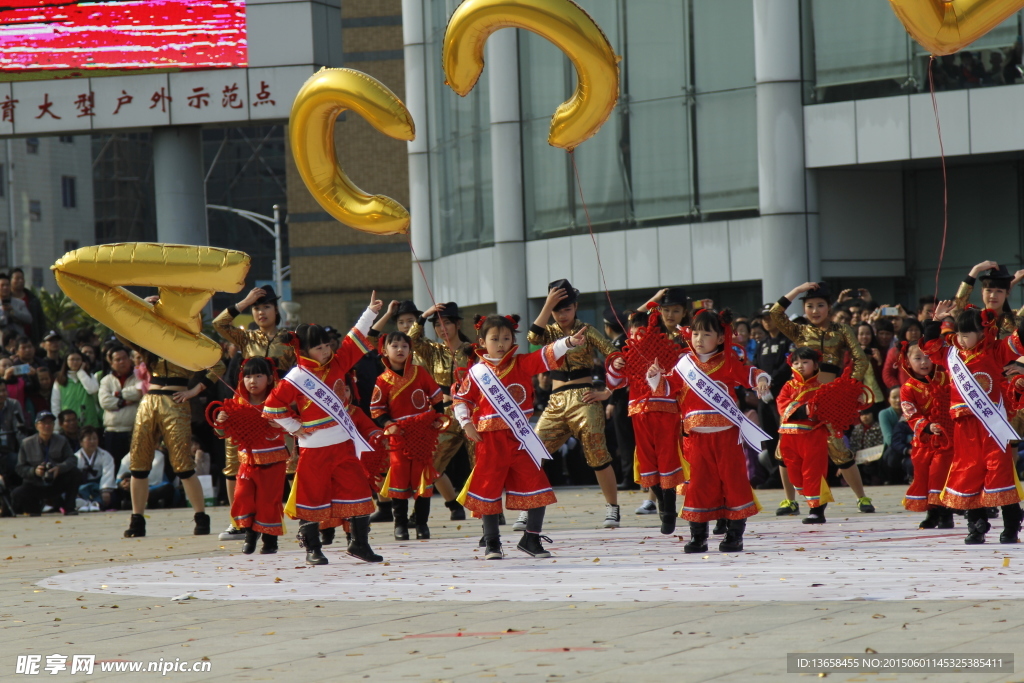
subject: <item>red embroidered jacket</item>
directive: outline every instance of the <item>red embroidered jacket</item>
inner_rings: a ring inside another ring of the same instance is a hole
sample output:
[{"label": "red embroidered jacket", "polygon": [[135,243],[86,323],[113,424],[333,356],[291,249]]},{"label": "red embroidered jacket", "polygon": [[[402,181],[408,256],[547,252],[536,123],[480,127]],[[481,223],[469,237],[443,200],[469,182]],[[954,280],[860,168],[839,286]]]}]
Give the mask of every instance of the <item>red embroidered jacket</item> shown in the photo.
[{"label": "red embroidered jacket", "polygon": [[658,412],[679,413],[679,404],[674,394],[670,393],[669,385],[665,383],[653,390],[647,382],[639,383],[631,383],[626,375],[621,371],[615,369],[611,363],[606,363],[606,384],[609,389],[614,390],[627,386],[629,390],[628,415],[633,416],[641,413]]},{"label": "red embroidered jacket", "polygon": [[433,405],[440,403],[443,398],[442,390],[428,371],[421,366],[407,363],[404,373],[397,373],[385,364],[384,372],[377,378],[371,399],[370,410],[371,417],[380,424],[387,420],[397,420],[431,411]]},{"label": "red embroidered jacket", "polygon": [[[794,377],[787,382],[780,391],[776,401],[780,417],[780,426],[778,430],[780,434],[795,434],[806,433],[824,425],[809,414],[808,404],[814,392],[821,387],[816,374],[808,379],[804,379],[798,371],[793,370]],[[807,416],[794,417],[798,410],[803,407]]]},{"label": "red embroidered jacket", "polygon": [[[670,395],[677,396],[682,410],[684,432],[699,431],[715,431],[725,428],[734,428],[733,424],[699,396],[696,392],[692,391],[675,369],[660,380],[669,384]],[[705,361],[701,361],[697,355],[690,352],[697,366],[735,401],[732,387],[741,386],[753,389],[762,375],[770,380],[770,376],[759,368],[743,366],[730,348],[713,354]]]}]

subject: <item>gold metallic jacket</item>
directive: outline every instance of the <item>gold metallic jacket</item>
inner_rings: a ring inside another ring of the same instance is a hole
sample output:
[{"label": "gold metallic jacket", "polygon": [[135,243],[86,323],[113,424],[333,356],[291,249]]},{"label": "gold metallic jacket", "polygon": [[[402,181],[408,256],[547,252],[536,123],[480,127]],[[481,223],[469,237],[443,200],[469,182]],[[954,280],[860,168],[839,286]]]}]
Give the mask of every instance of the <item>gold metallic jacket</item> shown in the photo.
[{"label": "gold metallic jacket", "polygon": [[[587,326],[585,343],[570,349],[563,358],[562,370],[568,372],[576,370],[592,370],[595,365],[594,351],[607,357],[620,353],[609,340],[592,326]],[[585,324],[577,319],[570,333],[563,332],[557,323],[552,323],[542,328],[536,325],[531,325],[527,337],[528,343],[539,346],[545,346],[579,331]]]},{"label": "gold metallic jacket", "polygon": [[427,369],[435,381],[442,389],[446,396],[450,396],[450,389],[452,385],[461,382],[462,376],[455,376],[455,368],[462,370],[467,368],[474,353],[474,346],[469,342],[463,342],[454,354],[450,352],[446,344],[424,338],[424,328],[417,320],[409,331],[409,336],[413,342],[413,363]]},{"label": "gold metallic jacket", "polygon": [[818,350],[822,357],[821,363],[843,368],[846,352],[850,352],[853,362],[853,379],[863,382],[870,367],[867,357],[858,342],[852,327],[846,324],[831,323],[824,330],[809,324],[799,324],[792,322],[785,313],[791,302],[784,297],[772,306],[770,314],[778,329],[798,347],[810,347]]},{"label": "gold metallic jacket", "polygon": [[281,333],[271,339],[261,330],[244,330],[232,325],[234,307],[229,307],[220,313],[213,321],[213,327],[224,339],[233,343],[238,347],[245,359],[256,357],[267,357],[275,359],[278,365],[278,372],[281,376],[292,368],[296,363],[294,348],[285,342]]}]

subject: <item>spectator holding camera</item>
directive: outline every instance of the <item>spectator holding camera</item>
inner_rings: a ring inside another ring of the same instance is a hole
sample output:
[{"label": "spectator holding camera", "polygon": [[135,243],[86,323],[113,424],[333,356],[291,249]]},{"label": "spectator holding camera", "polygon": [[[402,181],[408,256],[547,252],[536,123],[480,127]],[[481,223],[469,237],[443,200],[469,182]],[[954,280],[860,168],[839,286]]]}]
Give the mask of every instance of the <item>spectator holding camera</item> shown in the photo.
[{"label": "spectator holding camera", "polygon": [[64,360],[63,366],[57,376],[51,394],[50,411],[58,415],[66,410],[74,410],[82,425],[97,427],[102,426],[101,412],[98,400],[99,384],[95,377],[89,372],[81,351],[71,351]]},{"label": "spectator holding camera", "polygon": [[17,472],[23,483],[11,492],[16,514],[27,513],[32,516],[40,516],[44,502],[58,499],[65,515],[77,515],[76,500],[81,479],[78,462],[67,440],[54,432],[56,417],[46,410],[37,414],[35,424],[38,433],[22,441],[18,457]]}]

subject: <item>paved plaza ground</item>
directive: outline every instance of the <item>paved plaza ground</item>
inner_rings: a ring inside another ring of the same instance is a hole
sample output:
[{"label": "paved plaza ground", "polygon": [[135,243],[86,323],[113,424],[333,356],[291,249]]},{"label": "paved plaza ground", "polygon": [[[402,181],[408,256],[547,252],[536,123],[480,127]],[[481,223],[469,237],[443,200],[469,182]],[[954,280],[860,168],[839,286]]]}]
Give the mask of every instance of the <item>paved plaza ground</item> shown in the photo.
[{"label": "paved plaza ground", "polygon": [[[376,528],[370,538],[386,564],[368,565],[343,555],[343,542],[327,548],[328,567],[306,567],[291,524],[277,556],[241,555],[239,543],[192,536],[189,509],[149,512],[147,538],[123,539],[127,512],[0,520],[1,639],[0,681],[37,678],[134,681],[162,677],[155,673],[96,673],[17,675],[17,655],[62,655],[92,654],[100,661],[210,663],[207,673],[168,672],[166,678],[196,681],[509,681],[524,682],[786,681],[819,678],[819,673],[787,673],[786,653],[1016,653],[1024,634],[1024,545],[998,545],[998,525],[984,546],[964,546],[962,517],[954,530],[917,530],[921,514],[902,511],[900,487],[870,489],[879,513],[859,514],[849,489],[837,489],[825,527],[802,526],[799,518],[773,516],[781,491],[758,491],[766,511],[749,522],[744,552],[683,555],[685,522],[673,538],[659,535],[657,516],[634,516],[641,492],[622,493],[623,528],[602,530],[603,504],[596,488],[558,489],[559,503],[549,508],[545,528],[553,558],[537,561],[514,549],[520,535],[503,526],[507,557],[499,562],[483,562],[478,521],[449,522],[445,508],[435,504],[431,541],[395,542],[387,525]],[[833,681],[1024,681],[1024,659],[1017,673],[829,673]],[[226,507],[212,510],[215,530],[226,526]]]}]

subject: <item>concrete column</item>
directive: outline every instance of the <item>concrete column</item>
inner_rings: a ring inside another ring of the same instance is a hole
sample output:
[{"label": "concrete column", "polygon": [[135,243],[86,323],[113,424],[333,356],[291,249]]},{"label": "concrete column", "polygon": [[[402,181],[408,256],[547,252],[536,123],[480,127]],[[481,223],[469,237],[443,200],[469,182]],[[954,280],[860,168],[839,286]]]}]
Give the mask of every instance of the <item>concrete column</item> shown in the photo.
[{"label": "concrete column", "polygon": [[799,0],[753,0],[756,86],[759,186],[759,206],[762,228],[762,292],[764,301],[772,301],[820,273],[820,251],[817,233],[817,216],[809,213],[807,187],[814,179],[807,177],[804,165],[804,143],[801,71],[801,32]]},{"label": "concrete column", "polygon": [[493,271],[497,309],[501,314],[518,313],[527,319],[527,295],[521,137],[519,74],[517,30],[499,30],[491,35],[487,43],[486,68],[490,69],[490,125],[493,185],[494,247]]},{"label": "concrete column", "polygon": [[205,188],[205,171],[203,161],[200,127],[196,126],[173,126],[153,129],[155,199],[156,207],[157,237],[159,242],[176,244],[209,245]]},{"label": "concrete column", "polygon": [[431,299],[420,270],[421,265],[430,285],[430,289],[434,291],[432,241],[430,168],[428,150],[428,121],[425,31],[424,0],[402,0],[402,7],[405,80],[406,87],[405,103],[416,125],[416,138],[407,144],[409,169],[410,203],[409,210],[411,214],[410,238],[416,255],[412,266],[413,296],[418,305],[426,309]]}]

